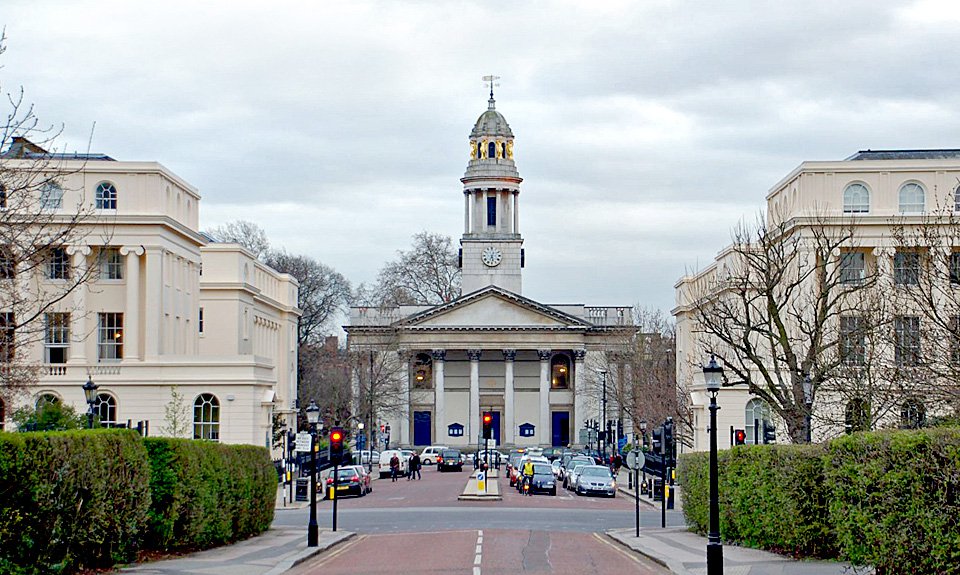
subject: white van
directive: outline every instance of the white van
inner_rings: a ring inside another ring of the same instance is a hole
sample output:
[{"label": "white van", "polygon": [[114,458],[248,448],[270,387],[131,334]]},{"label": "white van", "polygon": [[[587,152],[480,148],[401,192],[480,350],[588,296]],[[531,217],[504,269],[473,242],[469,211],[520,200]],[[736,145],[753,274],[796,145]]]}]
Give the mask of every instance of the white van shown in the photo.
[{"label": "white van", "polygon": [[379,477],[382,479],[390,476],[390,461],[395,454],[397,456],[400,462],[400,475],[403,476],[407,475],[409,471],[409,458],[405,457],[403,453],[399,450],[385,450],[380,453],[379,466]]},{"label": "white van", "polygon": [[421,465],[431,465],[437,462],[437,456],[443,449],[447,449],[449,447],[442,445],[437,445],[433,446],[430,446],[424,449],[420,454]]}]

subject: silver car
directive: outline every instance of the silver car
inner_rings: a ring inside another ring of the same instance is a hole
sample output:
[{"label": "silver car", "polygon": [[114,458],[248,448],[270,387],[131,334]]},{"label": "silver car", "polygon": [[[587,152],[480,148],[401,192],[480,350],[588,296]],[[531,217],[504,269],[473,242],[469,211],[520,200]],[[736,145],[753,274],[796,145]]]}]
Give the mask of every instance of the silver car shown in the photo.
[{"label": "silver car", "polygon": [[593,465],[591,466],[585,466],[579,469],[574,489],[578,495],[601,494],[611,497],[616,497],[617,485],[610,469],[604,466]]}]

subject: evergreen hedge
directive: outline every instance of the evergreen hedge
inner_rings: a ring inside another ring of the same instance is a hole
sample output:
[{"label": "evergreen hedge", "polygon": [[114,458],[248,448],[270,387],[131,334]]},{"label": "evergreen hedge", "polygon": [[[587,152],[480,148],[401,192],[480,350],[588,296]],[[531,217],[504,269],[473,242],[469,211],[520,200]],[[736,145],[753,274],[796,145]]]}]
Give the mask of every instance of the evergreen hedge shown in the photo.
[{"label": "evergreen hedge", "polygon": [[[721,533],[725,540],[800,556],[835,557],[878,568],[877,573],[960,573],[960,429],[913,430],[855,434],[820,445],[743,446],[719,452],[719,477]],[[683,508],[689,527],[703,534],[708,530],[709,456],[705,452],[681,456],[678,473],[683,485]]]},{"label": "evergreen hedge", "polygon": [[277,475],[266,448],[244,445],[226,445],[182,439],[160,438],[145,438],[144,443],[149,454],[151,471],[150,486],[154,503],[150,506],[148,544],[154,549],[202,549],[245,538],[266,531],[272,522],[276,499]]},{"label": "evergreen hedge", "polygon": [[150,502],[147,452],[135,432],[102,430],[35,433],[0,433],[0,573],[30,573],[71,572],[82,567],[108,567],[116,563],[133,559],[140,544]]},{"label": "evergreen hedge", "polygon": [[70,573],[86,568],[102,568],[134,560],[141,549],[201,549],[248,537],[269,529],[275,504],[276,476],[268,451],[262,447],[233,445],[178,439],[152,438],[142,439],[132,430],[83,431],[19,433],[0,432],[0,573],[15,575]]}]

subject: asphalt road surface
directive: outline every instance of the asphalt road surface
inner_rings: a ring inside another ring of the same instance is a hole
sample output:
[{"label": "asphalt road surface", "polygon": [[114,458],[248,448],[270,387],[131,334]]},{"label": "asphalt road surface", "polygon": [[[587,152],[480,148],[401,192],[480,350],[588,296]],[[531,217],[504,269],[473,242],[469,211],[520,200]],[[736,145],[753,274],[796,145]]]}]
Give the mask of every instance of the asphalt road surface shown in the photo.
[{"label": "asphalt road surface", "polygon": [[[441,472],[424,467],[422,481],[376,480],[373,493],[361,498],[341,498],[338,502],[338,528],[359,533],[357,538],[296,568],[294,574],[436,573],[462,573],[472,575],[500,573],[604,573],[619,569],[634,573],[657,574],[668,572],[658,565],[634,555],[601,534],[608,529],[635,526],[634,499],[619,495],[615,498],[577,496],[560,488],[557,495],[522,496],[509,486],[505,478],[499,480],[503,501],[457,501],[469,477],[469,472]],[[308,509],[276,511],[275,526],[307,525]],[[652,529],[660,527],[660,511],[641,506],[641,529]],[[321,528],[332,527],[332,502],[318,502],[318,522]],[[669,511],[668,525],[682,525],[682,517]]]}]

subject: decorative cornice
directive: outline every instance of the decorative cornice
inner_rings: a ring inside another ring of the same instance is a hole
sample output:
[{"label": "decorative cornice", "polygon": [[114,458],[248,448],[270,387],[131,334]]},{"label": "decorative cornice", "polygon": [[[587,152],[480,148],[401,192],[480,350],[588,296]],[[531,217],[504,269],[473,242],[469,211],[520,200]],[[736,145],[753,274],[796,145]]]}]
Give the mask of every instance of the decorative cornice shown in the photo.
[{"label": "decorative cornice", "polygon": [[446,351],[445,349],[434,349],[431,353],[432,357],[434,361],[445,361]]},{"label": "decorative cornice", "polygon": [[552,355],[552,351],[548,349],[546,350],[540,349],[542,350],[537,350],[538,358],[539,356],[540,361],[549,361]]},{"label": "decorative cornice", "polygon": [[515,361],[517,353],[517,349],[503,349],[502,352],[505,361]]},{"label": "decorative cornice", "polygon": [[468,349],[467,352],[470,361],[479,361],[482,355],[482,350],[478,349]]},{"label": "decorative cornice", "polygon": [[580,362],[585,361],[586,351],[585,349],[575,349],[574,351],[573,349],[574,357],[575,361]]}]

